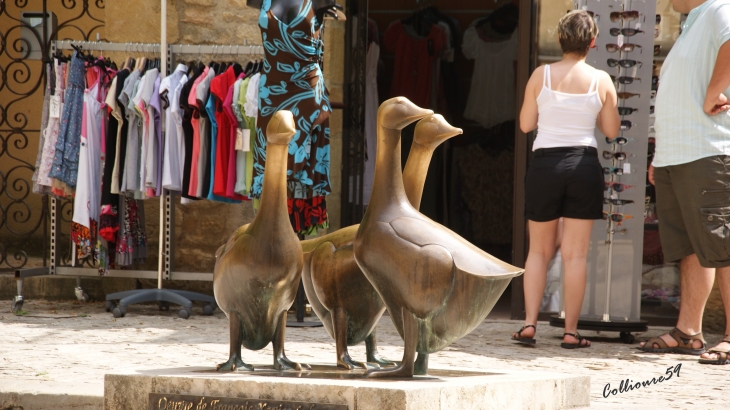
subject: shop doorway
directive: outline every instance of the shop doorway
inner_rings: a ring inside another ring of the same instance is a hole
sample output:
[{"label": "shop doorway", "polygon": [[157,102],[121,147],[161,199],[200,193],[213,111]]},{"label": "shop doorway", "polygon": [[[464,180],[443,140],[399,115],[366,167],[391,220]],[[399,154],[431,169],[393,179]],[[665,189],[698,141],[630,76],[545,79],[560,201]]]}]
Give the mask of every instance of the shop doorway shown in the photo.
[{"label": "shop doorway", "polygon": [[[367,43],[365,75],[365,94],[372,96],[377,90],[377,104],[397,95],[404,95],[420,106],[430,108],[443,115],[449,123],[464,130],[464,134],[453,138],[440,146],[434,154],[429,169],[421,204],[421,212],[451,229],[490,254],[519,266],[524,263],[524,220],[521,216],[521,182],[526,165],[525,136],[516,134],[516,122],[521,92],[527,79],[520,71],[530,73],[531,1],[501,0],[487,2],[480,0],[464,0],[457,2],[445,0],[367,0]],[[495,314],[507,318],[521,312],[521,281],[517,280],[505,293],[495,309]],[[402,132],[402,160],[404,166],[412,143],[414,124]],[[368,180],[368,160],[363,170],[363,199],[366,207],[368,195]],[[520,34],[520,8],[527,9],[524,27]],[[511,300],[514,293],[519,300]],[[372,54],[373,44],[378,47]]]}]

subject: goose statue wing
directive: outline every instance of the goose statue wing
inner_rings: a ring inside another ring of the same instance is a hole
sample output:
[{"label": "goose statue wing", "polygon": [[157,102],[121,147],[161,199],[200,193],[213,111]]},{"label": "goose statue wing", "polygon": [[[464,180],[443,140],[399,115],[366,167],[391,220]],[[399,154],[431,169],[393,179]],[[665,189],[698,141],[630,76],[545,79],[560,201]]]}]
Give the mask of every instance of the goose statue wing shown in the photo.
[{"label": "goose statue wing", "polygon": [[314,251],[323,243],[329,242],[333,245],[335,249],[339,249],[345,246],[352,245],[356,236],[359,226],[360,225],[354,225],[337,230],[334,232],[317,238],[301,241],[302,249],[304,254],[308,254]]},{"label": "goose statue wing", "polygon": [[506,263],[478,248],[464,239],[454,232],[433,221],[424,217],[420,218],[412,217],[400,217],[390,221],[390,226],[401,239],[422,247],[429,245],[438,245],[448,250],[454,261],[455,266],[458,271],[472,275],[497,279],[514,277],[520,275],[524,270]]}]

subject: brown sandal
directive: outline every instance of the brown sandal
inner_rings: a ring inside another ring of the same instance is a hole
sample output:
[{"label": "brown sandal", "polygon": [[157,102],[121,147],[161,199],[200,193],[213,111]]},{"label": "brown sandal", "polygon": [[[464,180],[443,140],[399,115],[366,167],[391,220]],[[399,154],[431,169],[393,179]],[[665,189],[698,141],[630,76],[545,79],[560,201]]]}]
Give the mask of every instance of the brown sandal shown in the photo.
[{"label": "brown sandal", "polygon": [[516,334],[512,336],[512,340],[516,341],[523,344],[530,345],[534,345],[536,344],[536,340],[534,338],[530,338],[522,337],[521,332],[528,328],[532,327],[536,332],[536,328],[535,325],[524,325],[520,330],[516,332]]},{"label": "brown sandal", "polygon": [[[730,349],[723,350],[718,348],[712,348],[708,350],[707,349],[707,353],[714,353],[717,357],[714,359],[708,359],[700,358],[698,362],[701,364],[722,365],[726,365],[730,364]],[[725,338],[720,342],[730,343],[730,335],[725,335]]]},{"label": "brown sandal", "polygon": [[[670,353],[696,355],[700,355],[706,351],[706,343],[701,332],[693,335],[688,335],[676,328],[673,328],[668,334],[677,341],[678,345],[673,347],[668,346],[664,340],[659,337],[652,338],[646,341],[644,345],[636,348],[642,351],[652,353]],[[697,340],[702,342],[702,348],[693,348],[693,343]]]}]

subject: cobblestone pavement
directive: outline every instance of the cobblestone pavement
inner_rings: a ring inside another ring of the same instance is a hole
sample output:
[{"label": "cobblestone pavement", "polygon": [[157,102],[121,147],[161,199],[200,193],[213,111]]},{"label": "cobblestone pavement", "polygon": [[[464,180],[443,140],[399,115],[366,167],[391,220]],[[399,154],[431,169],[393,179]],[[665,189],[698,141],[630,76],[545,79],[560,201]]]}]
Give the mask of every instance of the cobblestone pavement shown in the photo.
[{"label": "cobblestone pavement", "polygon": [[[116,319],[104,311],[103,303],[55,302],[29,301],[24,305],[25,317],[10,314],[9,304],[0,307],[0,392],[94,395],[103,396],[103,374],[108,373],[193,366],[213,366],[228,359],[228,326],[224,314],[218,311],[212,316],[202,316],[199,308],[194,308],[194,315],[188,320],[179,319],[175,310],[160,312],[153,305],[131,306],[125,318]],[[431,356],[431,367],[445,368],[451,366],[498,370],[546,371],[589,375],[591,379],[591,409],[728,409],[730,366],[698,365],[696,357],[680,355],[644,354],[618,340],[616,333],[600,334],[585,332],[594,345],[589,349],[567,350],[560,348],[562,330],[541,322],[538,326],[537,347],[533,348],[516,345],[509,340],[511,333],[520,327],[520,322],[488,319],[469,335],[446,349]],[[321,328],[288,328],[286,354],[293,360],[315,363],[332,363],[334,359],[334,343]],[[402,354],[402,342],[387,315],[378,326],[378,337],[381,355],[398,360]],[[656,378],[680,364],[680,371],[668,381],[604,398],[604,387],[610,383],[610,389],[618,388],[621,381],[627,378],[635,383]],[[270,364],[271,346],[257,352],[244,351],[244,361],[254,364]],[[355,360],[364,360],[364,345],[349,348]],[[669,328],[653,328],[639,338],[659,335]],[[718,343],[721,335],[705,335],[709,344]]]}]

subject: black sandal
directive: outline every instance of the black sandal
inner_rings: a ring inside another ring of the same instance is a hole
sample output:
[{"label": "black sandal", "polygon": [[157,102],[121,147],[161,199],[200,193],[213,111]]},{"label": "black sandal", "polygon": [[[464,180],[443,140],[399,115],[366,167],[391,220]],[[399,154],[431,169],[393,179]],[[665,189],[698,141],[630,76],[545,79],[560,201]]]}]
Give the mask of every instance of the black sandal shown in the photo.
[{"label": "black sandal", "polygon": [[512,340],[516,341],[516,342],[528,345],[534,345],[536,344],[536,340],[534,338],[530,338],[522,337],[521,332],[528,328],[533,327],[536,332],[536,328],[535,325],[525,325],[514,335],[512,336]]},{"label": "black sandal", "polygon": [[[578,344],[568,343],[564,343],[566,342],[561,343],[561,347],[566,349],[570,349],[587,348],[591,346],[588,343],[589,341],[581,336],[576,332],[575,334],[571,333],[564,333],[563,336],[564,338],[566,335],[571,336],[578,340]],[[585,344],[582,342],[586,342]]]}]

